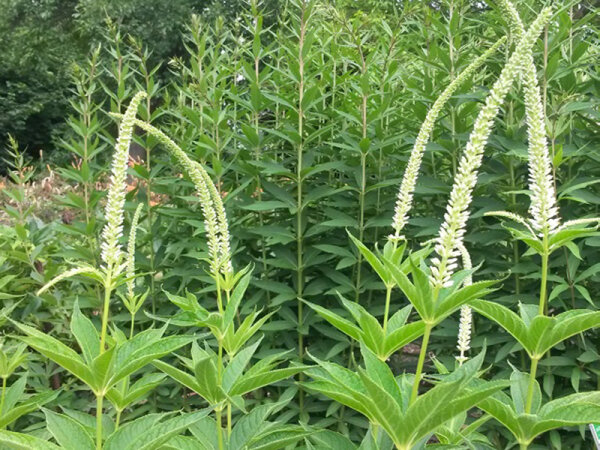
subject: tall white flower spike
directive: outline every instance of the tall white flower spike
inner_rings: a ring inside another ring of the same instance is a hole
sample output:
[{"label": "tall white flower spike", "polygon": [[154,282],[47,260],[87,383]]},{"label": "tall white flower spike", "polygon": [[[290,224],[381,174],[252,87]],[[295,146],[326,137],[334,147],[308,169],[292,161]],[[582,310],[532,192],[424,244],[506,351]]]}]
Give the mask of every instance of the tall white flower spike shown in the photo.
[{"label": "tall white flower spike", "polygon": [[403,239],[401,233],[408,220],[408,214],[412,206],[414,192],[423,156],[428,141],[431,135],[436,120],[445,104],[450,98],[459,86],[472,76],[475,71],[504,43],[506,37],[502,37],[491,47],[474,61],[449,84],[435,102],[428,112],[425,120],[422,124],[409,158],[397,196],[392,225],[394,232],[387,238],[392,241],[397,241]]},{"label": "tall white flower spike", "polygon": [[101,251],[101,257],[105,270],[110,271],[120,268],[123,258],[123,253],[119,240],[122,236],[124,208],[126,191],[126,181],[129,153],[129,148],[135,122],[135,117],[139,104],[146,96],[146,92],[138,92],[131,101],[121,121],[119,132],[112,164],[110,182],[105,210],[106,224],[102,230]]},{"label": "tall white flower spike", "polygon": [[134,279],[135,275],[135,253],[137,229],[142,209],[145,204],[139,203],[133,216],[128,240],[126,262],[126,269],[127,287],[129,298],[133,298],[134,294],[134,289],[135,283]]},{"label": "tall white flower spike", "polygon": [[457,266],[456,258],[460,253],[458,249],[463,241],[466,223],[469,217],[469,208],[472,198],[472,193],[477,180],[477,173],[482,161],[483,152],[495,118],[502,102],[518,73],[522,71],[523,65],[535,41],[550,17],[552,8],[544,8],[521,40],[493,86],[475,122],[474,127],[460,162],[442,224],[436,239],[435,251],[437,255],[432,261],[430,281],[435,289],[452,286],[451,276]]},{"label": "tall white flower spike", "polygon": [[[460,311],[460,316],[458,338],[457,348],[460,352],[460,355],[455,357],[461,366],[468,358],[466,355],[470,348],[471,335],[472,329],[472,309],[467,305],[462,305]],[[468,270],[472,269],[472,263],[470,255],[464,245],[461,244],[458,249],[461,255],[463,268]],[[463,285],[467,286],[472,284],[472,276],[470,275],[464,279]]]},{"label": "tall white flower spike", "polygon": [[[530,223],[540,237],[550,234],[556,231],[560,225],[552,166],[548,148],[545,127],[544,112],[532,52],[529,52],[525,58],[522,76],[529,142],[529,186],[531,193],[530,215],[531,215]],[[501,0],[508,15],[512,30],[517,39],[521,39],[524,33],[524,28],[516,9],[509,0]]]}]

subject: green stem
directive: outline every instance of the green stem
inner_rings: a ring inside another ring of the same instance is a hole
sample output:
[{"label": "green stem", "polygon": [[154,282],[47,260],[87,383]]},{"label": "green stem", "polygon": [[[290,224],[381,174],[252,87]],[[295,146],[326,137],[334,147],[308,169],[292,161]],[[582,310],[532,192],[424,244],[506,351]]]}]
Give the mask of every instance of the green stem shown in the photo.
[{"label": "green stem", "polygon": [[386,291],[385,308],[384,315],[383,328],[383,332],[384,336],[386,336],[387,324],[388,323],[389,309],[391,296],[392,286],[386,286]]},{"label": "green stem", "polygon": [[217,432],[218,448],[219,450],[223,450],[224,449],[224,445],[222,433],[222,409],[219,407],[216,411],[216,422]]},{"label": "green stem", "polygon": [[529,414],[531,411],[536,375],[539,358],[532,358],[531,363],[530,375],[529,380],[528,390],[525,409],[525,413]]},{"label": "green stem", "polygon": [[538,315],[545,315],[546,299],[547,277],[549,253],[548,248],[548,237],[545,231],[543,239],[542,267],[542,277],[540,289],[539,306]]},{"label": "green stem", "polygon": [[[303,180],[302,176],[303,160],[303,116],[304,112],[302,107],[304,95],[304,47],[306,31],[306,2],[302,0],[301,9],[301,14],[298,58],[300,81],[299,79],[298,92],[299,96],[298,103],[298,133],[300,137],[297,154],[297,203],[296,222],[297,264],[297,297],[298,305],[297,310],[298,318],[298,351],[299,361],[302,363],[304,357],[303,324],[303,305],[302,300],[304,284],[303,259],[303,234],[302,225],[303,203]],[[301,386],[299,392],[299,409],[301,416],[304,410],[304,392]],[[299,375],[299,381],[303,380],[302,372]]]},{"label": "green stem", "polygon": [[6,389],[7,379],[6,377],[2,377],[2,388],[0,404],[0,416],[2,415],[3,411],[4,404],[5,398],[5,393]]},{"label": "green stem", "polygon": [[108,320],[109,312],[110,298],[112,291],[112,283],[110,270],[109,268],[104,284],[105,288],[104,305],[103,304],[102,322],[100,340],[100,353],[102,354],[105,350],[105,344],[107,332]]},{"label": "green stem", "polygon": [[130,329],[130,333],[129,338],[131,340],[133,336],[134,332],[134,331],[135,314],[131,313]]},{"label": "green stem", "polygon": [[103,398],[103,394],[101,395],[97,395],[96,410],[96,450],[102,450],[102,418]]},{"label": "green stem", "polygon": [[115,431],[118,430],[120,423],[121,416],[122,412],[122,410],[118,409],[116,414],[115,425]]},{"label": "green stem", "polygon": [[232,429],[232,410],[231,403],[227,403],[227,433],[228,439],[231,435]]},{"label": "green stem", "polygon": [[412,404],[417,399],[420,381],[422,374],[428,344],[432,328],[432,324],[426,324],[422,342],[414,380],[412,390],[410,404]]}]

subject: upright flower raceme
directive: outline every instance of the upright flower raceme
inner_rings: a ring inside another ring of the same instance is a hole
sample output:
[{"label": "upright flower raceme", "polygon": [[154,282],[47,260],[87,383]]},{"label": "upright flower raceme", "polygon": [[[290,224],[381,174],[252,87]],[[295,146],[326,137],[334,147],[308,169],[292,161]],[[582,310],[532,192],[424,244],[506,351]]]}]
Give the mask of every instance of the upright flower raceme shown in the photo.
[{"label": "upright flower raceme", "polygon": [[[458,338],[457,348],[460,352],[460,356],[455,357],[461,366],[468,358],[466,355],[470,348],[471,333],[472,325],[472,309],[467,305],[462,305],[460,311],[460,316]],[[458,249],[461,255],[463,268],[468,270],[472,269],[472,264],[470,255],[464,245],[461,244]],[[472,276],[468,274],[463,283],[465,286],[472,285]]]},{"label": "upright flower raceme", "polygon": [[436,120],[445,104],[461,84],[471,77],[476,70],[481,66],[486,59],[498,49],[505,40],[504,36],[491,47],[474,61],[449,84],[435,102],[427,114],[426,118],[421,127],[416,139],[408,161],[397,197],[392,224],[394,231],[388,238],[393,241],[397,241],[404,238],[401,233],[408,220],[408,214],[412,206],[413,196],[423,156],[428,141],[430,137]]},{"label": "upright flower raceme", "polygon": [[[531,217],[531,225],[540,236],[556,231],[560,224],[552,168],[552,164],[548,148],[545,129],[544,112],[532,53],[530,51],[525,58],[522,76],[529,142],[529,184],[531,195],[530,213]],[[509,1],[503,0],[503,5],[507,12],[511,24],[511,28],[517,39],[521,39],[524,33],[523,25],[515,8]]]},{"label": "upright flower raceme", "polygon": [[105,210],[105,215],[107,222],[102,231],[101,256],[105,270],[110,271],[120,268],[123,258],[123,253],[119,241],[123,231],[123,215],[126,192],[126,181],[129,153],[129,148],[135,122],[135,117],[139,104],[146,96],[146,92],[138,92],[131,101],[122,119],[119,129],[119,135],[112,164],[110,181]]},{"label": "upright flower raceme", "polygon": [[477,173],[482,161],[483,152],[495,118],[501,105],[517,74],[521,72],[533,45],[538,36],[549,19],[551,14],[551,8],[545,8],[539,15],[520,41],[491,90],[475,122],[474,127],[460,162],[444,217],[444,221],[440,228],[435,247],[436,257],[432,259],[430,280],[434,288],[439,289],[452,285],[451,276],[457,266],[456,259],[460,253],[458,249],[462,245],[466,223],[469,217],[469,208],[472,198],[472,193],[477,180]]},{"label": "upright flower raceme", "polygon": [[134,283],[135,271],[135,256],[136,238],[136,234],[140,216],[143,205],[141,202],[137,207],[132,219],[127,249],[126,266],[127,287],[129,298],[133,298],[134,294],[134,289],[135,281]]}]

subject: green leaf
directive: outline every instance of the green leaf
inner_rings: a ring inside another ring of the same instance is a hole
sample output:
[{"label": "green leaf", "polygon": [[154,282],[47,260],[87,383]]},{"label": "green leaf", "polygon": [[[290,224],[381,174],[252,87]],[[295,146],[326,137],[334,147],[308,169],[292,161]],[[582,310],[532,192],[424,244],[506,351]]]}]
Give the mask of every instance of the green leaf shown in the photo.
[{"label": "green leaf", "polygon": [[60,450],[60,447],[52,443],[33,436],[4,430],[0,430],[0,444],[4,449],[25,450]]},{"label": "green leaf", "polygon": [[280,425],[263,432],[252,441],[248,448],[250,450],[279,450],[287,447],[306,437],[310,436],[314,432],[311,430],[307,430],[301,426],[289,425]]},{"label": "green leaf", "polygon": [[92,438],[81,424],[70,417],[44,409],[44,413],[46,417],[47,428],[59,444],[66,450],[95,450],[95,444]]},{"label": "green leaf", "polygon": [[77,341],[87,364],[91,365],[92,361],[100,354],[100,337],[95,327],[91,321],[81,313],[77,300],[74,305],[70,328],[73,335]]},{"label": "green leaf", "polygon": [[180,348],[192,342],[195,338],[191,336],[168,336],[142,346],[128,356],[127,360],[120,365],[115,363],[114,374],[110,379],[110,385],[113,385],[123,378],[132,374],[153,361],[171,353]]},{"label": "green leaf", "polygon": [[539,340],[537,352],[542,355],[559,343],[579,333],[582,333],[590,329],[600,326],[600,312],[596,311],[582,310],[572,310],[560,314],[554,318],[552,329]]},{"label": "green leaf", "polygon": [[155,360],[152,364],[173,379],[202,397],[207,400],[209,400],[210,392],[205,391],[204,387],[197,381],[195,377],[171,365],[159,360]]},{"label": "green leaf", "polygon": [[3,414],[0,417],[0,428],[3,428],[15,421],[20,417],[33,411],[39,410],[41,406],[55,399],[61,391],[48,391],[39,393],[18,403],[17,400],[21,398],[23,391],[21,388],[19,395],[12,401],[9,400],[14,389],[18,388],[17,383],[22,380],[25,381],[27,377],[23,377],[7,389],[5,395],[5,401]]},{"label": "green leaf", "polygon": [[401,327],[388,334],[385,339],[384,347],[382,356],[386,359],[398,350],[423,335],[425,328],[425,323],[421,320],[407,324]]},{"label": "green leaf", "polygon": [[228,392],[233,385],[240,377],[256,351],[262,340],[261,336],[254,344],[242,350],[232,358],[223,372],[223,377],[222,386],[225,392]]},{"label": "green leaf", "polygon": [[20,330],[29,336],[22,338],[25,343],[43,355],[59,365],[71,373],[93,389],[96,389],[94,378],[89,368],[77,353],[56,339],[31,327],[18,323],[14,323]]},{"label": "green leaf", "polygon": [[529,339],[528,330],[524,322],[518,315],[507,308],[499,304],[483,300],[473,300],[469,305],[476,311],[489,319],[493,320],[501,326],[515,338],[528,352],[532,356],[534,349]]},{"label": "green leaf", "polygon": [[244,269],[245,274],[241,277],[234,289],[225,310],[223,317],[223,332],[232,324],[235,317],[238,311],[239,305],[245,293],[250,281],[252,273],[249,271],[250,267]]},{"label": "green leaf", "polygon": [[242,450],[247,447],[251,440],[265,429],[267,424],[265,422],[267,418],[278,405],[279,404],[268,404],[255,407],[250,413],[240,418],[233,429],[230,437],[228,446],[229,450]]},{"label": "green leaf", "polygon": [[294,366],[280,369],[273,369],[262,372],[249,372],[240,377],[232,387],[229,394],[233,396],[239,395],[243,395],[264,386],[272,384],[294,375],[308,368],[310,366]]},{"label": "green leaf", "polygon": [[389,285],[393,284],[392,277],[386,265],[372,252],[361,242],[351,234],[348,231],[348,235],[356,246],[365,259],[379,276],[384,283],[384,284]]},{"label": "green leaf", "polygon": [[[513,400],[514,409],[517,414],[522,414],[525,412],[526,402],[529,386],[529,374],[523,373],[515,369],[512,373],[510,379],[510,387],[511,397]],[[531,412],[532,414],[536,414],[540,407],[542,398],[539,384],[534,380],[534,388]]]},{"label": "green leaf", "polygon": [[173,413],[148,415],[135,420],[124,425],[114,432],[107,440],[104,446],[104,450],[151,450],[160,448],[163,444],[169,441],[172,437],[181,433],[189,427],[207,416],[211,409],[208,408],[203,410],[191,413],[180,415],[166,419]]},{"label": "green leaf", "polygon": [[313,303],[305,301],[303,302],[305,303],[324,319],[339,330],[350,337],[359,342],[361,338],[361,330],[356,326],[349,321],[334,313],[327,309]]}]

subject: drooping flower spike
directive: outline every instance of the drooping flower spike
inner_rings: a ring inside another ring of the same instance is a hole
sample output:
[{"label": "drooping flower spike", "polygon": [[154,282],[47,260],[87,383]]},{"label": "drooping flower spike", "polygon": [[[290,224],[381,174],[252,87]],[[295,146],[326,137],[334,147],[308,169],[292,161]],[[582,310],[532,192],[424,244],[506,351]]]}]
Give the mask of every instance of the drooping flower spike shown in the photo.
[{"label": "drooping flower spike", "polygon": [[232,270],[229,232],[225,210],[220,196],[210,177],[202,165],[190,159],[184,151],[167,135],[149,123],[135,119],[135,125],[152,135],[168,149],[182,166],[194,184],[198,193],[203,213],[205,226],[208,239],[207,243],[209,252],[211,271],[214,277],[221,273],[228,273]]},{"label": "drooping flower spike", "polygon": [[431,135],[435,123],[443,107],[460,85],[470,78],[473,74],[505,41],[505,37],[502,37],[491,47],[474,61],[449,84],[435,102],[427,114],[418,134],[409,158],[397,196],[392,226],[395,232],[387,237],[390,240],[396,242],[404,238],[401,233],[408,220],[408,214],[412,206],[414,192],[423,156],[428,141]]},{"label": "drooping flower spike", "polygon": [[495,118],[503,101],[515,78],[522,69],[528,53],[550,17],[552,9],[544,8],[519,43],[503,69],[498,79],[494,84],[475,122],[474,127],[460,162],[442,224],[436,239],[435,251],[437,255],[431,262],[431,275],[430,279],[433,287],[439,289],[452,285],[451,276],[457,266],[456,258],[460,253],[458,249],[462,243],[466,225],[469,215],[468,209],[471,203],[473,190],[477,180],[477,174],[483,158],[483,152]]}]

